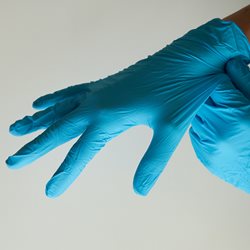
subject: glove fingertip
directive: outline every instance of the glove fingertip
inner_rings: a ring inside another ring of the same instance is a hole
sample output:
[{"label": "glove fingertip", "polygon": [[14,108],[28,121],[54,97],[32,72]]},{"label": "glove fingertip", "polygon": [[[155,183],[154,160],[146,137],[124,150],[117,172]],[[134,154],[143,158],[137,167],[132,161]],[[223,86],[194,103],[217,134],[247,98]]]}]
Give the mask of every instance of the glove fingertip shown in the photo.
[{"label": "glove fingertip", "polygon": [[6,160],[5,162],[8,168],[11,169],[17,169],[21,167],[21,166],[18,161],[18,157],[14,156],[9,156]]},{"label": "glove fingertip", "polygon": [[46,186],[45,192],[47,197],[51,198],[55,198],[59,196],[64,193],[69,186],[69,183],[67,179],[68,175],[67,173],[61,172],[62,173],[58,173],[51,178],[48,182]]},{"label": "glove fingertip", "polygon": [[153,186],[147,185],[143,184],[145,185],[140,184],[142,183],[142,180],[138,180],[136,177],[136,175],[133,182],[133,189],[135,194],[142,196],[147,196],[149,193],[152,187]]},{"label": "glove fingertip", "polygon": [[43,102],[39,99],[38,99],[36,100],[32,103],[32,108],[39,110],[46,108],[46,106],[45,108]]},{"label": "glove fingertip", "polygon": [[53,183],[53,182],[52,178],[47,184],[45,189],[45,193],[48,198],[55,198],[59,196],[60,195],[56,187]]},{"label": "glove fingertip", "polygon": [[14,124],[10,125],[9,129],[9,133],[15,136],[18,136],[19,134],[16,130],[15,126],[15,122]]},{"label": "glove fingertip", "polygon": [[50,189],[46,187],[48,186],[46,186],[45,191],[46,196],[49,198],[53,199],[58,197],[58,195],[54,195],[56,194]]},{"label": "glove fingertip", "polygon": [[146,197],[148,195],[149,191],[149,190],[137,188],[138,187],[133,187],[134,193],[140,196]]},{"label": "glove fingertip", "polygon": [[21,136],[25,135],[23,133],[19,133],[21,132],[13,129],[12,131],[10,128],[9,132],[11,135],[16,136]]}]

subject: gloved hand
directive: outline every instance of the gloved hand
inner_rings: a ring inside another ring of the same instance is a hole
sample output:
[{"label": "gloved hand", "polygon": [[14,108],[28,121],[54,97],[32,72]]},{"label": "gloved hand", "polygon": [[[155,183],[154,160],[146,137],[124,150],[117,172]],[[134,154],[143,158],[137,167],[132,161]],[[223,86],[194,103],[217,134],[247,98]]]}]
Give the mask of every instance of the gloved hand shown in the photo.
[{"label": "gloved hand", "polygon": [[224,65],[232,57],[241,56],[250,57],[250,50],[248,40],[235,23],[218,19],[213,19],[207,23],[189,32],[158,52],[115,74],[97,81],[71,87],[40,98],[34,102],[33,106],[43,110],[31,116],[26,117],[10,126],[10,132],[15,135],[23,135],[41,129],[46,129],[43,133],[23,147],[6,161],[10,168],[19,168],[32,162],[58,146],[76,137],[81,136],[71,149],[63,162],[46,186],[46,194],[50,197],[55,197],[63,193],[77,177],[88,163],[103,146],[113,138],[129,128],[142,124],[146,125],[153,129],[153,136],[151,142],[136,171],[133,184],[135,192],[145,196],[155,183],[191,122],[198,109],[218,85],[229,80],[224,71]]},{"label": "gloved hand", "polygon": [[227,182],[238,188],[250,193],[250,72],[247,65],[250,61],[246,62],[240,58],[236,58],[229,61],[226,66],[226,70],[228,74],[233,81],[234,85],[228,80],[218,85],[216,89],[201,107],[192,122],[192,126],[189,131],[192,144],[198,158],[210,172]]}]

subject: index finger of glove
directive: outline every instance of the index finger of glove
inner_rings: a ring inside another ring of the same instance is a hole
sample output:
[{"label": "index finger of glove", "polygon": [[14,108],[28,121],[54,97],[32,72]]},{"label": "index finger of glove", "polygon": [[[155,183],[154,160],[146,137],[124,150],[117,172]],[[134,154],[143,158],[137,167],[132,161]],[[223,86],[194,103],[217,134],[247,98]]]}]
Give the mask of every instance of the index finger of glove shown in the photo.
[{"label": "index finger of glove", "polygon": [[41,111],[36,112],[36,113],[31,116],[26,116],[23,118],[17,121],[10,126],[9,130],[12,135],[19,136],[25,135],[36,131],[40,129],[45,129],[47,128],[60,119],[61,119],[66,115],[74,110],[79,104],[78,100],[74,99],[74,100],[67,101],[58,103],[57,104],[46,109]]}]

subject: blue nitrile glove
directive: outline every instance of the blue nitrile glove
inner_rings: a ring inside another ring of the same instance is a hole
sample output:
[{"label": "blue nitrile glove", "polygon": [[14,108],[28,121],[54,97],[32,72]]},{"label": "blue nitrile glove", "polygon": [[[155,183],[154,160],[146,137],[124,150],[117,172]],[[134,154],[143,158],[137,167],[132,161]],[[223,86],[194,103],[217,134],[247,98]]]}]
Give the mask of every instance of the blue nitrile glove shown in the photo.
[{"label": "blue nitrile glove", "polygon": [[250,72],[247,65],[250,61],[246,62],[240,58],[230,59],[226,66],[226,70],[228,74],[233,81],[234,85],[229,80],[218,85],[216,89],[205,103],[201,107],[192,122],[192,126],[189,131],[192,144],[198,158],[210,172],[227,182],[238,188],[250,193]]},{"label": "blue nitrile glove", "polygon": [[15,154],[7,159],[8,166],[13,169],[22,167],[32,162],[58,146],[78,136],[81,136],[71,149],[63,162],[46,186],[46,194],[50,197],[55,197],[63,193],[79,175],[83,169],[101,148],[109,141],[131,127],[142,124],[149,126],[153,129],[153,136],[151,142],[136,171],[133,184],[135,192],[145,196],[155,183],[184,134],[197,111],[217,86],[227,80],[224,70],[224,65],[230,58],[238,56],[250,57],[250,47],[246,37],[235,23],[216,18],[186,34],[158,52],[115,74],[97,81],[71,87],[42,97],[35,101],[33,107],[44,110],[14,123],[10,128],[10,132],[15,135],[23,135],[41,129],[46,129],[43,133],[23,147]]}]

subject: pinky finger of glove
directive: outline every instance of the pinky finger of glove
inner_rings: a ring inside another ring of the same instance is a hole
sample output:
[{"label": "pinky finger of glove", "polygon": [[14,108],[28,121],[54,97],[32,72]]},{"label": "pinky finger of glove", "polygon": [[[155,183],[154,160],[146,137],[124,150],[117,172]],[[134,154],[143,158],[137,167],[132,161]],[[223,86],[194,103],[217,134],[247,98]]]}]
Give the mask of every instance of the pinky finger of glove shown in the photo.
[{"label": "pinky finger of glove", "polygon": [[33,107],[34,108],[39,110],[48,108],[58,103],[58,102],[62,102],[71,99],[73,99],[80,95],[83,95],[90,91],[88,86],[90,85],[88,84],[79,84],[77,85],[71,86],[61,90],[59,90],[53,93],[42,96],[35,100],[32,105]]},{"label": "pinky finger of glove", "polygon": [[78,107],[79,103],[79,101],[75,99],[74,100],[66,101],[62,103],[59,103],[53,106],[41,111],[37,112],[31,116],[26,116],[23,118],[17,121],[10,126],[9,131],[12,135],[18,136],[22,136],[36,131],[42,129],[46,129],[54,123],[61,119],[67,114],[74,110],[74,109]]}]

